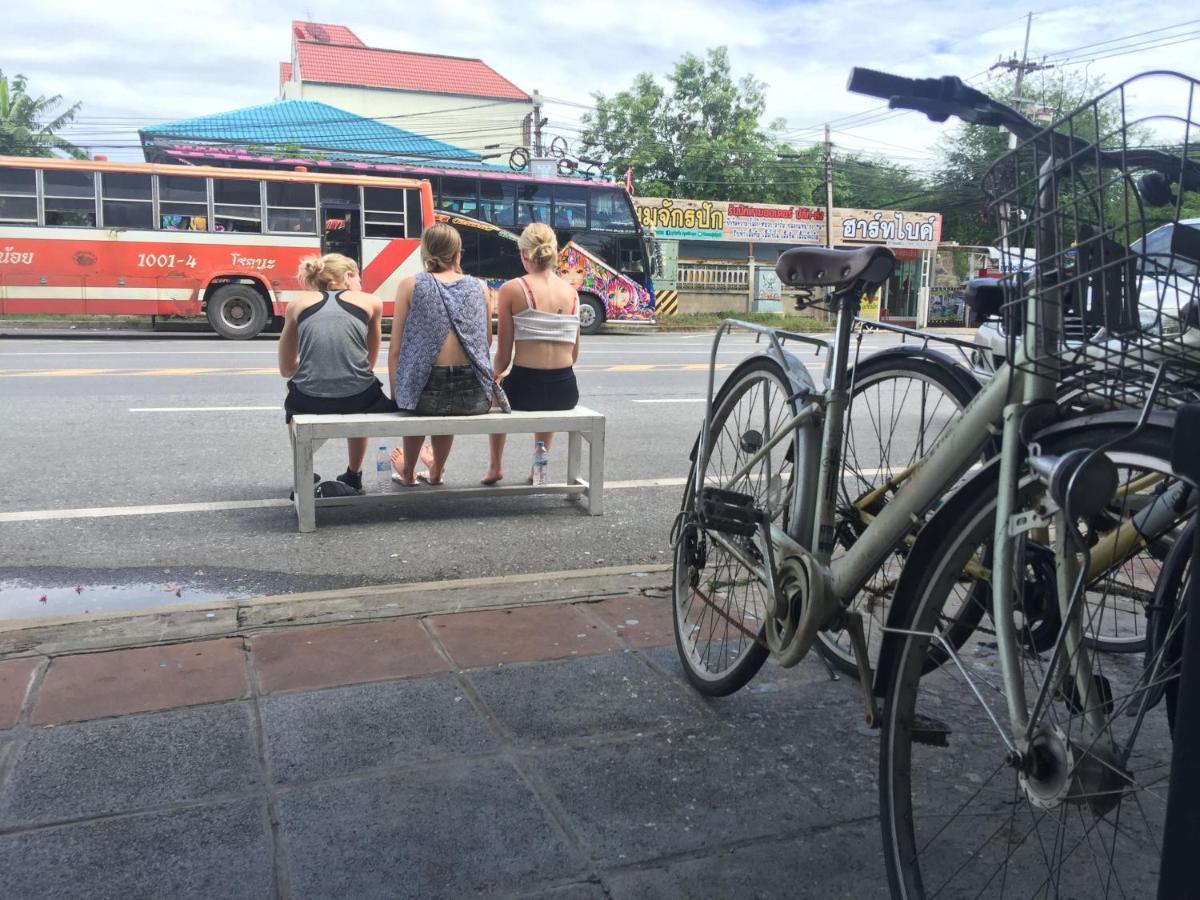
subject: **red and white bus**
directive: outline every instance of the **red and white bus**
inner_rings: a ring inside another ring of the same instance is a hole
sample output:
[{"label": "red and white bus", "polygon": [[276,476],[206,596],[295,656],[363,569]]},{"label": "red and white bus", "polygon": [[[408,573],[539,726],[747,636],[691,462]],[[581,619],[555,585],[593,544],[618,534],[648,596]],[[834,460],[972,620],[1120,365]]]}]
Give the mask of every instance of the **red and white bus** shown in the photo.
[{"label": "red and white bus", "polygon": [[243,170],[215,167],[0,157],[0,314],[65,314],[206,316],[216,332],[230,339],[251,339],[284,310],[300,287],[295,276],[301,259],[314,253],[339,252],[360,263],[364,289],[380,295],[388,315],[400,278],[420,272],[419,241],[422,228],[434,221],[432,192],[427,180],[288,171]]}]

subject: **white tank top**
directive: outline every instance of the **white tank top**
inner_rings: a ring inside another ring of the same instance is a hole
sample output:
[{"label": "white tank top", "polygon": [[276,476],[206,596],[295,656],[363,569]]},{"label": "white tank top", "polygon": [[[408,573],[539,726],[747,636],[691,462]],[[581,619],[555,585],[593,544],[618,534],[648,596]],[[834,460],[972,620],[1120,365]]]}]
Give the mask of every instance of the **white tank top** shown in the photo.
[{"label": "white tank top", "polygon": [[578,296],[574,299],[571,312],[562,314],[543,311],[536,308],[536,302],[532,288],[523,276],[519,281],[526,295],[528,307],[513,315],[514,341],[537,340],[568,343],[575,343],[579,331]]}]

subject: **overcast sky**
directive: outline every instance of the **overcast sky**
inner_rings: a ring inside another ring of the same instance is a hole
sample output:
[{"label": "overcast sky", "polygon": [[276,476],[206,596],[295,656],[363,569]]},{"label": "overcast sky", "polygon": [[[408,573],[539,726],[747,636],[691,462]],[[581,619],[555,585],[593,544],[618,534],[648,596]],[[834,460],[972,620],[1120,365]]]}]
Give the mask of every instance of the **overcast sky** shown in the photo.
[{"label": "overcast sky", "polygon": [[[822,122],[833,120],[835,142],[848,149],[869,149],[914,166],[928,165],[939,129],[910,113],[870,114],[880,103],[844,92],[848,68],[857,64],[914,76],[961,75],[986,88],[983,75],[994,62],[1021,52],[1027,11],[1034,12],[1030,56],[1058,61],[1058,67],[1032,77],[1034,93],[1042,77],[1058,79],[1062,72],[1083,72],[1111,83],[1146,68],[1172,68],[1200,76],[1200,18],[1191,5],[1131,0],[1035,3],[1024,7],[986,0],[970,13],[959,0],[896,3],[877,0],[819,0],[803,3],[738,0],[615,0],[593,4],[465,0],[423,4],[258,0],[252,4],[227,0],[127,0],[103,4],[78,0],[7,3],[0,70],[27,75],[32,92],[83,101],[82,114],[69,136],[114,158],[136,158],[136,130],[140,125],[234,109],[276,99],[278,62],[289,58],[289,24],[294,18],[348,25],[370,46],[481,58],[526,91],[537,89],[549,97],[587,105],[593,92],[611,93],[628,86],[639,71],[664,76],[683,53],[726,44],[737,75],[751,74],[768,85],[768,118],[784,117],[798,146],[820,139]],[[559,132],[571,136],[580,108],[551,104],[546,110]]]}]

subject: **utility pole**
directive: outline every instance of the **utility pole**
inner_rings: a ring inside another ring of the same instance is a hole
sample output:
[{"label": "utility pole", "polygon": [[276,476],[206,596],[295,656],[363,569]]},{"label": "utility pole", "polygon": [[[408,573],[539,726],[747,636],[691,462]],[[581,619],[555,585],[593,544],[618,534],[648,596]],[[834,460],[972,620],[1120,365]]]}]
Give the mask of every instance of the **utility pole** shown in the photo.
[{"label": "utility pole", "polygon": [[[1001,68],[1016,72],[1015,89],[1015,105],[1018,110],[1023,112],[1024,100],[1021,93],[1025,73],[1053,68],[1050,64],[1029,63],[1028,58],[1028,51],[1030,38],[1032,18],[1032,12],[1028,12],[1027,17],[1027,22],[1023,50],[1019,62],[1015,57],[1008,60],[999,61],[989,68],[993,69]],[[1018,142],[1017,136],[1010,132],[1009,149],[1015,149]]]},{"label": "utility pole", "polygon": [[533,148],[533,156],[540,159],[543,155],[542,129],[548,120],[542,117],[542,98],[539,91],[535,90],[532,95],[533,110],[532,114]]},{"label": "utility pole", "polygon": [[832,221],[833,201],[833,170],[831,132],[828,122],[824,128],[824,153],[826,196],[825,217],[826,247],[833,248],[833,225]]}]

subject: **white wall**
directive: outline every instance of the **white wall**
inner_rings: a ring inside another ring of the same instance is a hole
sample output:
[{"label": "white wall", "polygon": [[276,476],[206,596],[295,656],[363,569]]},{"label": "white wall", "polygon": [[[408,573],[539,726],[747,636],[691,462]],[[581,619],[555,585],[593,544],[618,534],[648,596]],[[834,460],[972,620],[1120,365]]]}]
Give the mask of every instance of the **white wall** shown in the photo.
[{"label": "white wall", "polygon": [[[528,101],[506,101],[425,93],[390,91],[369,88],[327,85],[292,81],[284,84],[281,93],[283,99],[301,99],[321,102],[441,141],[478,152],[503,152],[506,156],[493,161],[503,164],[511,147],[522,145],[522,120],[533,108]],[[501,150],[485,150],[485,145],[500,144]]]}]

